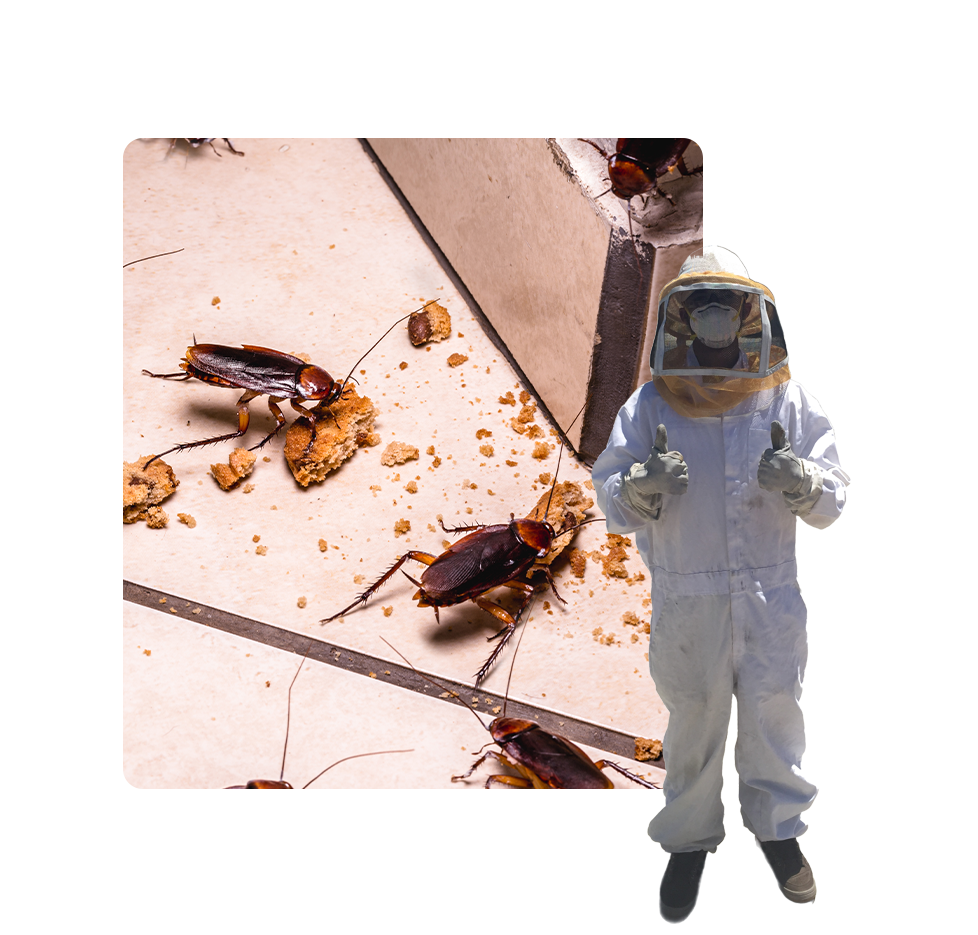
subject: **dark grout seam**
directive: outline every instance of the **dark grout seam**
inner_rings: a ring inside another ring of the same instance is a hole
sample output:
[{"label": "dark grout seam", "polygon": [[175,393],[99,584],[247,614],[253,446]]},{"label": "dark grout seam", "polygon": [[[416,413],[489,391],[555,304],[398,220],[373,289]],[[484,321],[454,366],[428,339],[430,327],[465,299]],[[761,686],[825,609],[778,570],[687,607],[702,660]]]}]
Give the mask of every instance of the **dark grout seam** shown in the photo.
[{"label": "dark grout seam", "polygon": [[[470,710],[494,717],[501,713],[503,698],[435,673],[423,673],[437,679],[442,687],[432,685],[407,666],[193,601],[123,579],[123,599],[191,622],[221,630],[274,648],[293,653],[367,677],[374,676],[377,680],[458,706],[450,696],[442,697],[445,691],[455,692]],[[633,759],[635,752],[635,737],[572,716],[510,699],[506,716],[532,720],[550,732],[559,734],[571,740],[615,755]],[[661,759],[647,765],[663,768]]]}]

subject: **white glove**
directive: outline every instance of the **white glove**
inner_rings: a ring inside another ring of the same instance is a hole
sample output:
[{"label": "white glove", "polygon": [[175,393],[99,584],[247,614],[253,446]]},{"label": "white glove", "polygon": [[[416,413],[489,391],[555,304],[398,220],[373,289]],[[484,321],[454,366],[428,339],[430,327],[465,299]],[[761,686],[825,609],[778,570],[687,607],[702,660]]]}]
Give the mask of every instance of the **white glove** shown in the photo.
[{"label": "white glove", "polygon": [[812,462],[801,459],[792,451],[783,427],[777,420],[771,423],[772,448],[766,449],[758,465],[757,474],[758,485],[763,489],[771,491],[781,491],[792,513],[801,516],[807,515],[821,496],[823,481],[820,469]]},{"label": "white glove", "polygon": [[668,451],[667,430],[662,423],[657,428],[654,446],[649,458],[643,463],[634,463],[622,480],[622,494],[627,504],[641,515],[657,520],[660,511],[662,493],[680,495],[686,492],[688,485],[688,470],[682,455],[677,451]]}]

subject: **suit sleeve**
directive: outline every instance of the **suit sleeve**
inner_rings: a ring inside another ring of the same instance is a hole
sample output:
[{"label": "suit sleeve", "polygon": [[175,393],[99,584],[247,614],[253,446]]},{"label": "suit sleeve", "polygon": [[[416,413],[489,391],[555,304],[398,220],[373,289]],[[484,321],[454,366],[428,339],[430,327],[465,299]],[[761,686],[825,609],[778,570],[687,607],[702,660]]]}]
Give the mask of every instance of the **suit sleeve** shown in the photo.
[{"label": "suit sleeve", "polygon": [[819,473],[811,495],[793,498],[785,493],[785,499],[792,511],[807,524],[816,528],[826,528],[840,516],[846,500],[846,488],[850,482],[850,477],[840,466],[834,430],[828,419],[821,411],[817,402],[799,386],[799,397],[791,413],[790,426],[791,449],[801,458]]},{"label": "suit sleeve", "polygon": [[652,450],[654,439],[651,427],[655,414],[654,390],[651,382],[639,388],[620,409],[606,447],[593,466],[592,477],[598,505],[605,515],[609,532],[623,534],[640,529],[655,517],[630,503],[624,498],[622,491],[622,478],[635,463],[647,460]]}]

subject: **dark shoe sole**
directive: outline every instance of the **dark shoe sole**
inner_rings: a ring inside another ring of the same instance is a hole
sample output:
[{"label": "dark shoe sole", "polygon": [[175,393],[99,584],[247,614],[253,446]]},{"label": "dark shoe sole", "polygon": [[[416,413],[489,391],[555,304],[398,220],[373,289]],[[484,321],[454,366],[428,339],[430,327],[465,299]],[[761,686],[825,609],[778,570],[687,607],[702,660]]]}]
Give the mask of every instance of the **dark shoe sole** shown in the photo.
[{"label": "dark shoe sole", "polygon": [[[660,887],[660,914],[667,922],[680,922],[689,916],[697,902],[700,882],[707,852],[702,850],[693,852],[672,854]],[[663,897],[668,894],[674,900],[684,897],[689,901],[680,906],[667,903]]]}]

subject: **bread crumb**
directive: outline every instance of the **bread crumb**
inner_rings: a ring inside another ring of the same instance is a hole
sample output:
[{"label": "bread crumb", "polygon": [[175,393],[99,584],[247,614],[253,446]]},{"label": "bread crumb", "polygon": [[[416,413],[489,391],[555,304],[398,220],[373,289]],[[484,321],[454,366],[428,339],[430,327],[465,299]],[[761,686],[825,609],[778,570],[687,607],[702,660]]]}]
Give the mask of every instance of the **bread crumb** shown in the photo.
[{"label": "bread crumb", "polygon": [[442,543],[441,543],[443,550],[447,550],[451,545],[452,543],[448,540],[442,540]]},{"label": "bread crumb", "polygon": [[436,456],[433,460],[431,467],[435,468],[439,467],[442,462],[441,458]]},{"label": "bread crumb", "polygon": [[405,485],[404,489],[408,492],[413,494],[418,492],[418,486],[415,480],[411,480]]},{"label": "bread crumb", "polygon": [[507,405],[515,406],[516,401],[511,390],[504,395],[499,397],[498,402],[502,404]]},{"label": "bread crumb", "polygon": [[447,360],[448,365],[451,367],[457,367],[464,363],[469,359],[468,356],[458,353],[453,353]]},{"label": "bread crumb", "polygon": [[244,448],[236,448],[230,454],[226,465],[222,463],[211,465],[211,474],[222,489],[226,491],[231,489],[238,485],[241,480],[251,474],[257,459],[256,455]]},{"label": "bread crumb", "polygon": [[328,542],[321,537],[318,541],[318,547],[321,552],[326,552],[328,548]]},{"label": "bread crumb", "polygon": [[394,525],[394,531],[395,537],[399,537],[411,530],[411,526],[410,521],[405,519],[398,519]]},{"label": "bread crumb", "polygon": [[488,444],[483,444],[479,449],[480,453],[485,457],[492,457],[494,454],[494,450],[493,446]]},{"label": "bread crumb", "polygon": [[540,484],[547,486],[549,486],[552,480],[552,474],[548,472],[544,473],[541,473],[538,478]]},{"label": "bread crumb", "polygon": [[543,430],[539,425],[531,424],[527,428],[526,437],[530,439],[541,438],[545,436]]},{"label": "bread crumb", "polygon": [[300,596],[297,600],[297,607],[301,609],[305,608],[307,605],[307,600],[305,596]]},{"label": "bread crumb", "polygon": [[627,611],[622,615],[623,624],[627,626],[639,626],[640,621],[637,615],[632,611]]},{"label": "bread crumb", "polygon": [[588,480],[584,481],[584,486],[591,490],[595,490],[594,485],[592,480],[588,479]]},{"label": "bread crumb", "polygon": [[385,617],[390,617],[393,611],[393,606],[381,606]]},{"label": "bread crumb", "polygon": [[306,363],[311,363],[311,356],[305,353],[293,351],[292,350],[290,355],[298,358]]},{"label": "bread crumb", "polygon": [[492,437],[492,431],[484,428],[480,428],[476,433],[477,440],[480,440],[486,437]]},{"label": "bread crumb", "polygon": [[518,466],[518,462],[506,459],[505,463],[506,465],[512,467]]},{"label": "bread crumb", "polygon": [[472,514],[473,512],[473,508],[471,507],[466,507],[466,510],[465,510],[467,514]]},{"label": "bread crumb", "polygon": [[176,477],[171,467],[164,461],[157,459],[146,470],[145,466],[154,456],[142,456],[135,462],[123,464],[123,524],[131,524],[143,519],[150,528],[163,528],[168,522],[167,514],[157,505],[175,491],[180,482]]},{"label": "bread crumb", "polygon": [[143,649],[143,654],[147,656],[151,656],[151,650],[147,649]]},{"label": "bread crumb", "polygon": [[519,422],[515,417],[510,420],[510,426],[513,430],[515,432],[519,434],[525,434],[527,430],[527,426]]},{"label": "bread crumb", "polygon": [[572,572],[575,577],[582,579],[585,577],[585,572],[587,557],[587,552],[577,548],[570,550],[570,563]]},{"label": "bread crumb", "polygon": [[526,404],[530,402],[531,396],[528,391],[524,390],[519,393],[519,399],[522,404]]},{"label": "bread crumb", "polygon": [[254,543],[258,543],[260,540],[260,535],[256,534],[254,534],[252,540]]},{"label": "bread crumb", "polygon": [[423,309],[411,314],[408,325],[408,331],[409,339],[413,345],[420,346],[428,342],[439,342],[451,336],[451,317],[445,308],[436,302],[432,302]]},{"label": "bread crumb", "polygon": [[381,464],[387,466],[392,466],[398,464],[402,464],[409,460],[416,459],[420,456],[418,448],[399,441],[392,441],[385,449],[381,456]]},{"label": "bread crumb", "polygon": [[263,556],[267,554],[267,546],[257,545],[255,550],[255,554]]},{"label": "bread crumb", "polygon": [[593,499],[585,496],[579,485],[571,481],[565,481],[544,492],[533,509],[525,518],[541,522],[549,522],[557,534],[552,544],[550,553],[544,559],[538,559],[528,573],[530,574],[541,565],[552,563],[570,543],[576,533],[576,528],[586,517],[586,511],[594,505]]},{"label": "bread crumb", "polygon": [[[529,423],[533,421],[535,417],[535,412],[536,408],[535,404],[527,404],[522,407],[520,412],[516,418],[521,423]],[[524,394],[521,393],[521,401]]]},{"label": "bread crumb", "polygon": [[220,300],[221,301],[219,296],[214,296],[211,302],[212,306],[216,306],[220,304]]},{"label": "bread crumb", "polygon": [[255,485],[251,483],[247,483],[243,489],[243,494],[250,494],[255,489]]},{"label": "bread crumb", "polygon": [[532,454],[532,458],[542,460],[548,458],[553,446],[545,442],[536,442]]},{"label": "bread crumb", "polygon": [[331,415],[324,410],[312,409],[307,417],[296,419],[287,430],[285,448],[286,461],[297,483],[304,487],[323,481],[328,473],[335,470],[364,444],[370,444],[374,421],[379,411],[367,396],[360,397],[351,387],[335,402],[330,405]]},{"label": "bread crumb", "polygon": [[270,463],[271,462],[271,458],[267,456],[263,456],[262,460],[266,463]]},{"label": "bread crumb", "polygon": [[400,370],[405,370],[408,366],[407,362],[402,362],[398,365]]},{"label": "bread crumb", "polygon": [[635,737],[635,754],[633,759],[641,762],[659,759],[662,754],[662,742],[658,740]]}]

